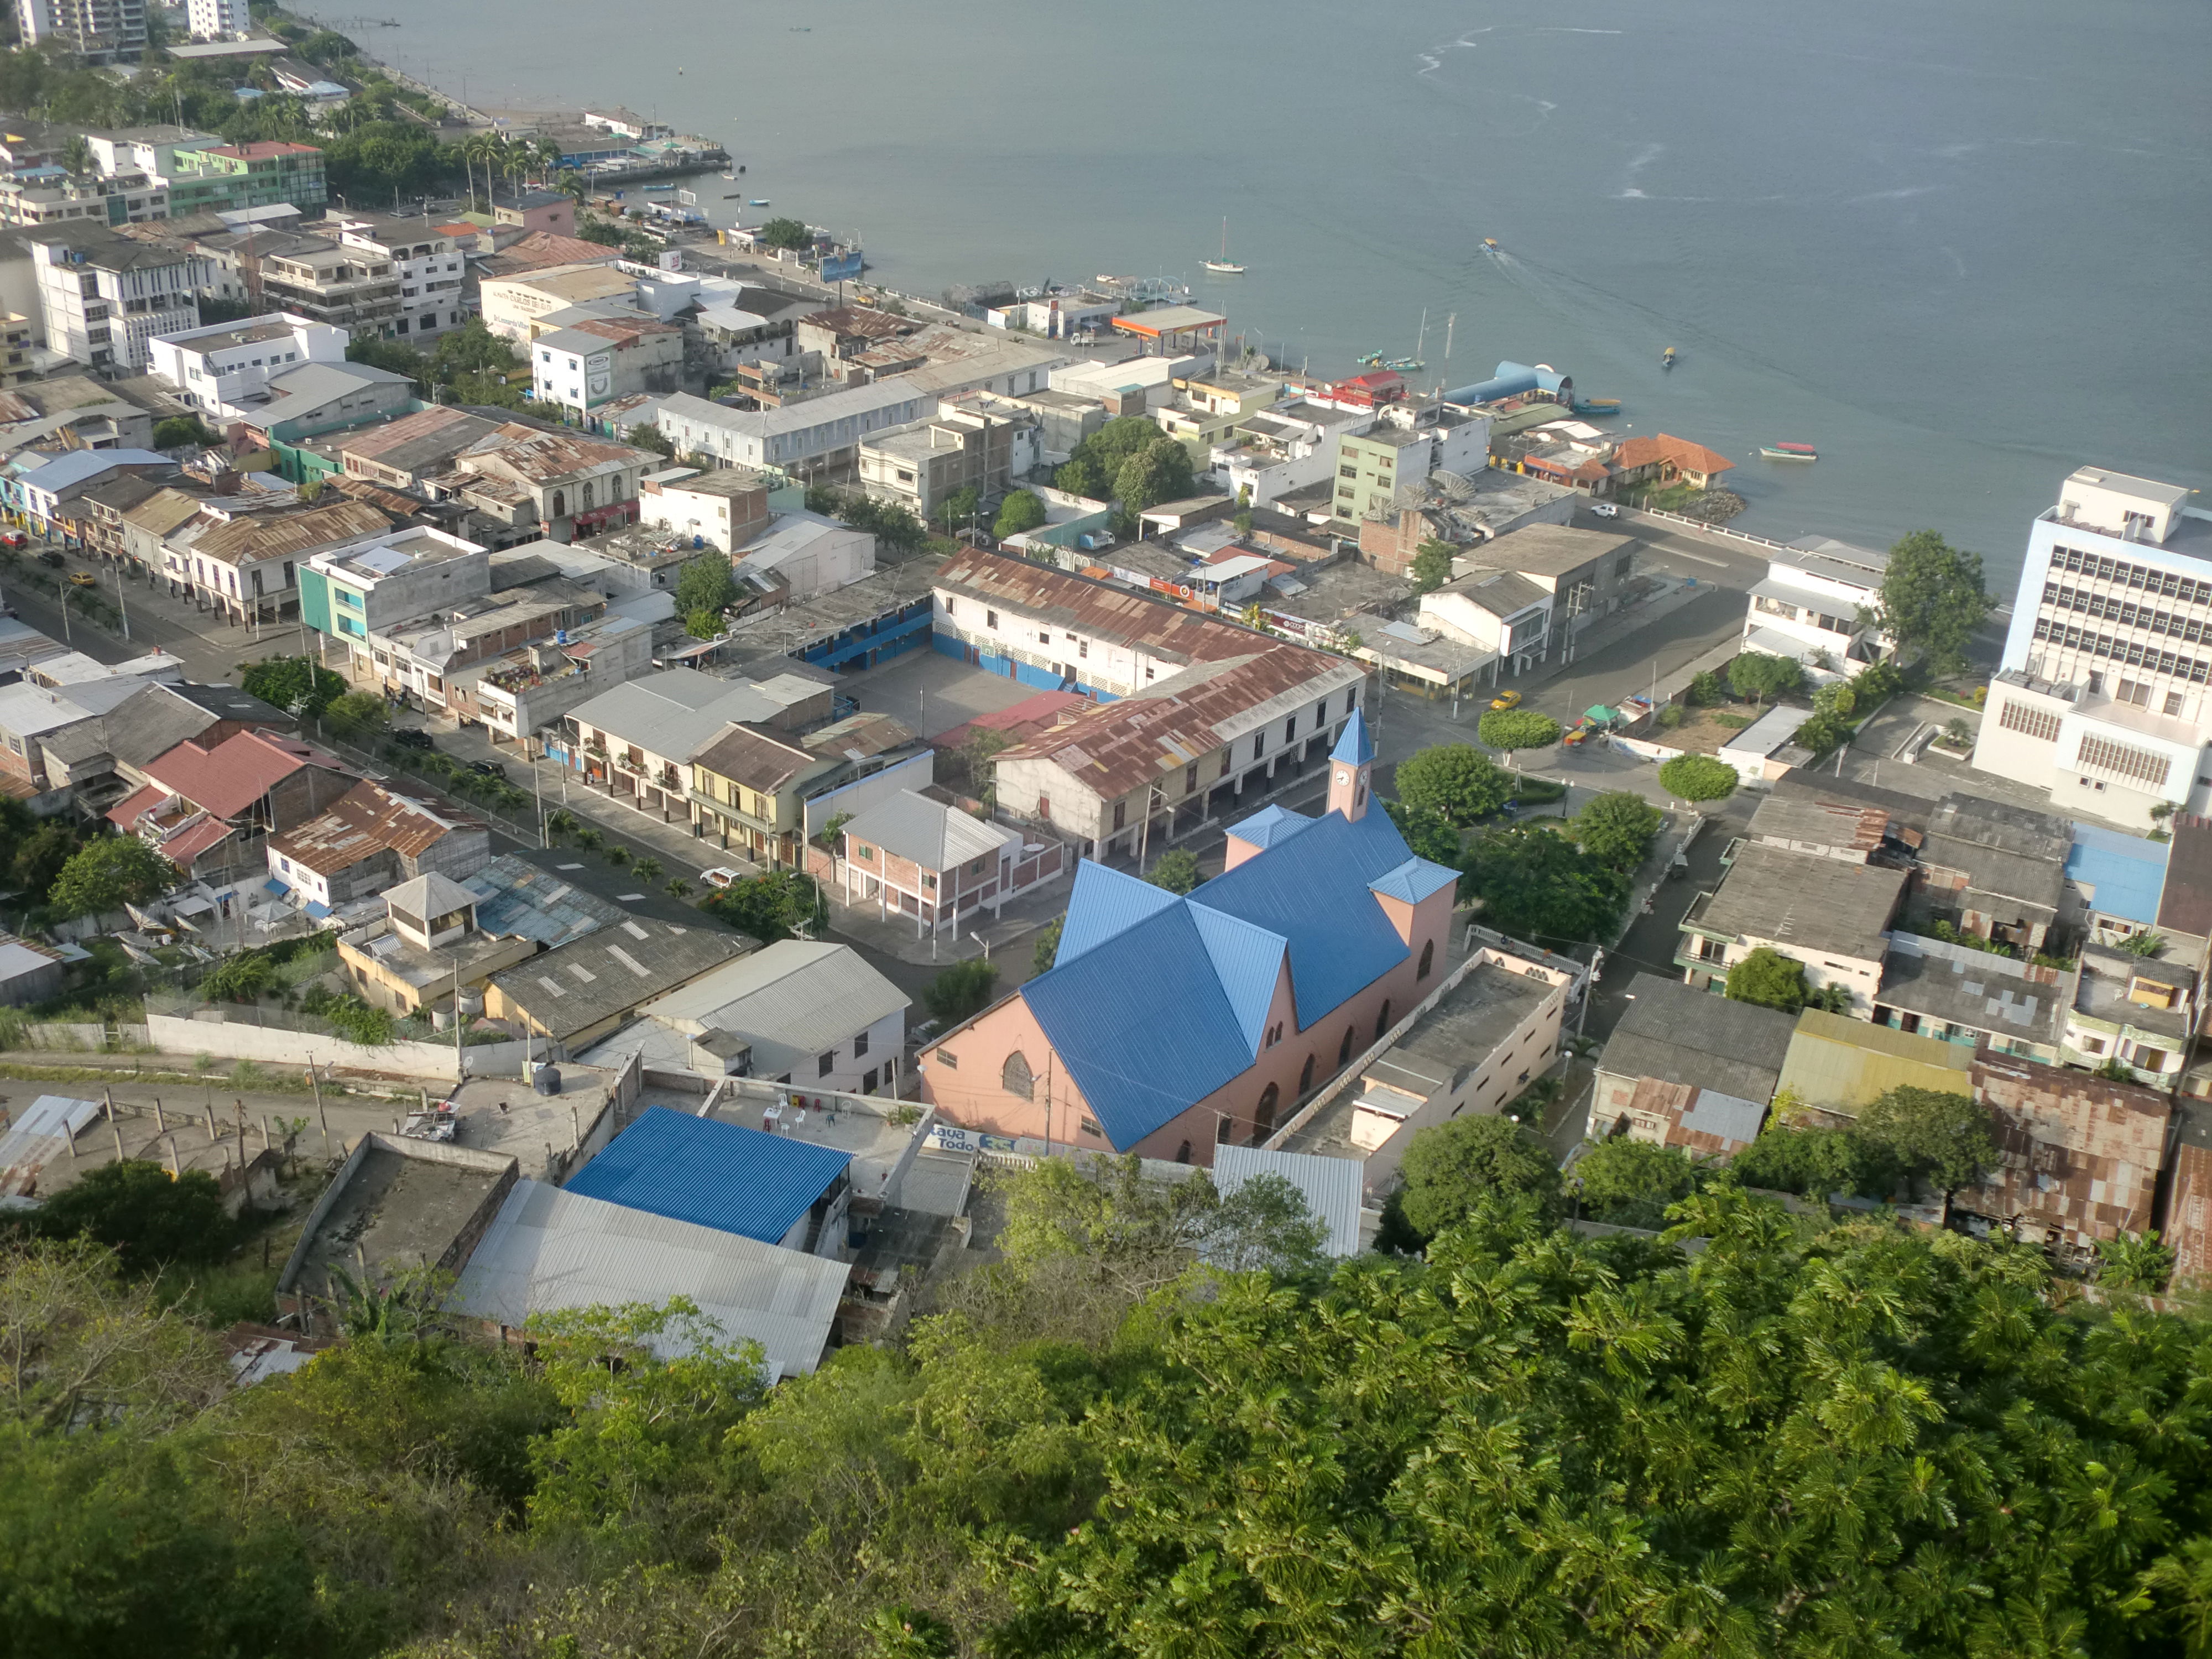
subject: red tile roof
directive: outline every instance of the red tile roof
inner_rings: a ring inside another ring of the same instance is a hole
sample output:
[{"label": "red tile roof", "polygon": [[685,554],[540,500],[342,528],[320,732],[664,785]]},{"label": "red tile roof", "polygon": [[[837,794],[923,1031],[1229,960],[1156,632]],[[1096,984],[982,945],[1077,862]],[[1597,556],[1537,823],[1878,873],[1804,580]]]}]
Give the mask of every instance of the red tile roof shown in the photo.
[{"label": "red tile roof", "polygon": [[342,770],[339,760],[301,741],[258,730],[236,733],[210,750],[188,739],[160,757],[145,769],[155,784],[221,817],[229,818],[243,811],[284,779],[307,764]]},{"label": "red tile roof", "polygon": [[1680,470],[1711,475],[1732,469],[1733,463],[1716,452],[1693,441],[1661,434],[1626,440],[1615,450],[1614,463],[1616,469],[1632,470],[1660,462],[1670,460]]}]

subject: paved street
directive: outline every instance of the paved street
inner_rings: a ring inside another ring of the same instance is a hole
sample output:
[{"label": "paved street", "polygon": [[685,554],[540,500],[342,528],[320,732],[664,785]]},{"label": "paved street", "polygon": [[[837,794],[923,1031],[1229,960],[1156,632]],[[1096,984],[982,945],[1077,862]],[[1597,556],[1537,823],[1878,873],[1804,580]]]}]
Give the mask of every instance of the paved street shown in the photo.
[{"label": "paved street", "polygon": [[[88,622],[71,604],[65,626],[60,601],[22,582],[0,585],[6,601],[27,623],[100,661],[112,664],[157,648],[182,659],[188,678],[204,683],[236,682],[239,665],[269,654],[297,653],[304,648],[296,626],[258,631],[226,623],[219,614],[198,611],[190,602],[170,598],[164,586],[125,579],[119,584],[120,604],[130,625],[128,640]],[[67,572],[89,572],[98,576],[100,594],[113,605],[119,598],[117,571],[100,560],[71,553]],[[48,545],[33,535],[31,552]]]}]

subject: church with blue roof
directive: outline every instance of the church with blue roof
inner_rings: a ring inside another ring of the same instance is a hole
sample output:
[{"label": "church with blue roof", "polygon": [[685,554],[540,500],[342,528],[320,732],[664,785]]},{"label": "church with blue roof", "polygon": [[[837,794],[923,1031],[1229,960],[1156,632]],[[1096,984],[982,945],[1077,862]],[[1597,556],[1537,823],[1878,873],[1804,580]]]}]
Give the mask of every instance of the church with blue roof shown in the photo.
[{"label": "church with blue roof", "polygon": [[1230,827],[1224,872],[1182,896],[1092,861],[1079,866],[1054,968],[921,1050],[922,1093],[942,1121],[981,1133],[1073,1148],[1211,1164],[1215,1146],[1258,1144],[1436,988],[1442,975],[1458,872],[1415,856],[1370,794],[1374,750],[1362,714],[1353,712],[1330,759],[1326,811],[1312,817],[1273,805]]}]

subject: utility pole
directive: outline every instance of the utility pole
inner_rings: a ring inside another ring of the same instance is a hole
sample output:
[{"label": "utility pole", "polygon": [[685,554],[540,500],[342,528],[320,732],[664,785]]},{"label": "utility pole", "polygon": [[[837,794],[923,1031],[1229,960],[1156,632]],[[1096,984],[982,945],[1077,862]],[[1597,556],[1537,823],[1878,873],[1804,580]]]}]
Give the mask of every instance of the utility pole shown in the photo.
[{"label": "utility pole", "polygon": [[127,641],[131,640],[131,635],[124,592],[124,584],[121,568],[119,565],[113,570],[118,589],[118,609],[124,638]]},{"label": "utility pole", "polygon": [[311,1050],[307,1055],[310,1079],[314,1096],[325,1155],[331,1151],[326,1114],[320,1090],[318,1069]]}]

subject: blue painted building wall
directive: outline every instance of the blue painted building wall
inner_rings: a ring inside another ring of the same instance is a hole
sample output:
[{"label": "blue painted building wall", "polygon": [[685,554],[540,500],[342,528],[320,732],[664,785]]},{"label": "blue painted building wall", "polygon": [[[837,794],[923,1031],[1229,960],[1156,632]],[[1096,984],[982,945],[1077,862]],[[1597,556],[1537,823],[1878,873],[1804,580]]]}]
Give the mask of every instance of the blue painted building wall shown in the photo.
[{"label": "blue painted building wall", "polygon": [[796,653],[800,660],[833,670],[855,672],[923,645],[930,633],[933,600],[925,596],[894,612],[880,616],[806,647]]}]

